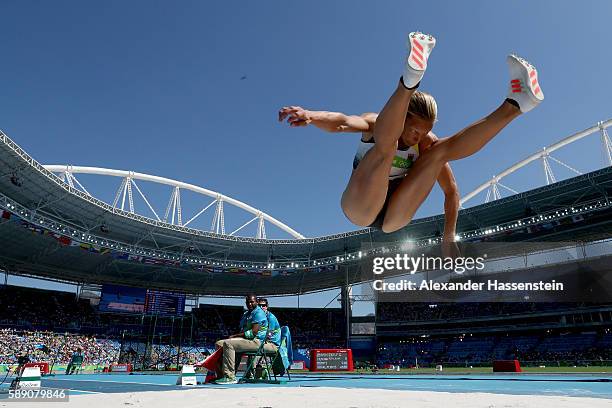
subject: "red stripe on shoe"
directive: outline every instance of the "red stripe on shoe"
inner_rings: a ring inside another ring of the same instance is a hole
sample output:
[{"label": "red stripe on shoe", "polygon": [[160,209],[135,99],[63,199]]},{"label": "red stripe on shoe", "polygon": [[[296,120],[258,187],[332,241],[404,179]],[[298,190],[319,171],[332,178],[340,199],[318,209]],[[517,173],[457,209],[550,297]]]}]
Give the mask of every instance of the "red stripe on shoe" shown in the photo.
[{"label": "red stripe on shoe", "polygon": [[538,86],[535,90],[534,92],[536,95],[540,93],[541,91],[540,87]]},{"label": "red stripe on shoe", "polygon": [[531,77],[529,78],[531,78],[535,76],[536,75],[536,71],[534,70],[532,71],[531,72],[529,76]]},{"label": "red stripe on shoe", "polygon": [[513,89],[512,92],[514,93],[518,93],[522,92],[521,89]]},{"label": "red stripe on shoe", "polygon": [[510,81],[512,82],[510,83],[520,83],[520,80],[518,79],[514,79]]},{"label": "red stripe on shoe", "polygon": [[538,78],[534,79],[533,80],[531,83],[532,86],[535,86],[537,83],[537,79]]},{"label": "red stripe on shoe", "polygon": [[522,86],[518,83],[514,83],[516,84],[512,84],[511,87],[514,89],[520,89],[521,87]]},{"label": "red stripe on shoe", "polygon": [[415,55],[422,61],[424,61],[423,55],[421,53],[420,54],[418,50],[414,49],[413,48],[412,53]]},{"label": "red stripe on shoe", "polygon": [[424,64],[420,61],[418,60],[414,54],[411,55],[413,61],[416,62],[417,65],[422,69],[424,68]]},{"label": "red stripe on shoe", "polygon": [[423,52],[423,47],[417,40],[413,39],[412,42],[412,43],[416,49],[417,48],[419,51]]}]

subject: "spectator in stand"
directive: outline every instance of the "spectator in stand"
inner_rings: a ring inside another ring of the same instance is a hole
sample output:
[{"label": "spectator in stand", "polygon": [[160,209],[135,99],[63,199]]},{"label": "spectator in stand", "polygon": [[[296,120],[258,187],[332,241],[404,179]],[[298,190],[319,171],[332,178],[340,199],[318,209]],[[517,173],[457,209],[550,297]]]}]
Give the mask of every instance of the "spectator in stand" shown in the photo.
[{"label": "spectator in stand", "polygon": [[68,335],[44,331],[19,331],[12,329],[0,330],[0,364],[13,364],[17,363],[16,355],[25,352],[29,354],[31,361],[36,362],[45,361],[50,363],[55,362],[56,367],[61,364],[68,364],[72,357],[73,351],[80,347],[84,363],[90,365],[104,365],[118,360],[119,342],[112,340],[99,340],[92,337],[81,335]]}]

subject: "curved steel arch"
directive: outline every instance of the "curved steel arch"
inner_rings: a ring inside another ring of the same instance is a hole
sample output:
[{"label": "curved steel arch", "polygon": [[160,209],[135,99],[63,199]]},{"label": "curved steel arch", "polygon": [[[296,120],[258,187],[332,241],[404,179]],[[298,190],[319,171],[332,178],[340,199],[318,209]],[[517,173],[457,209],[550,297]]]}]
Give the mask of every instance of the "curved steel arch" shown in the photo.
[{"label": "curved steel arch", "polygon": [[[125,200],[125,192],[129,189],[129,197],[131,213],[133,209],[131,201],[131,183],[125,180],[138,180],[147,181],[170,186],[174,188],[171,198],[171,202],[178,189],[185,189],[193,192],[211,197],[215,199],[210,205],[206,207],[184,224],[180,223],[180,198],[178,198],[179,202],[179,224],[185,226],[200,215],[214,203],[217,203],[217,212],[215,215],[216,219],[223,218],[223,214],[222,206],[224,201],[243,210],[255,215],[255,217],[230,234],[232,235],[244,227],[259,218],[259,231],[264,228],[263,221],[267,221],[271,223],[295,238],[304,239],[304,236],[290,227],[273,217],[245,203],[220,193],[191,184],[163,177],[130,171],[81,166],[63,165],[43,165],[44,168],[51,172],[64,174],[68,183],[72,184],[75,180],[85,193],[89,194],[85,188],[74,178],[70,178],[72,174],[91,174],[124,178],[117,195],[115,199],[115,206],[121,189],[124,188],[124,202]],[[144,195],[139,191],[148,206],[158,219],[160,221],[159,217]],[[262,236],[265,238],[265,228]],[[138,186],[134,184],[138,190]]]},{"label": "curved steel arch", "polygon": [[[509,167],[497,175],[493,176],[492,178],[461,198],[460,203],[462,205],[487,188],[492,188],[496,190],[500,180],[528,164],[538,159],[545,159],[554,151],[583,138],[599,130],[602,134],[602,142],[606,150],[606,155],[609,165],[612,165],[612,146],[606,132],[606,128],[612,126],[612,119],[600,122],[596,125],[582,131],[578,132],[544,148],[540,151],[531,155]],[[544,162],[546,176],[548,181],[548,174],[546,168],[548,164]],[[562,162],[561,164],[574,171],[578,172]],[[512,190],[502,185],[502,186],[516,193]]]},{"label": "curved steel arch", "polygon": [[[264,220],[269,222],[296,238],[304,240],[304,236],[273,217],[240,201],[213,191],[191,184],[167,178],[129,171],[92,167],[64,165],[45,165],[44,167],[51,172],[63,174],[67,183],[74,187],[73,182],[76,182],[85,193],[90,194],[72,174],[75,173],[122,177],[124,181],[117,192],[114,205],[115,209],[122,188],[124,203],[126,195],[129,196],[130,212],[133,212],[131,182],[125,182],[133,179],[163,184],[174,187],[166,213],[166,218],[174,199],[172,219],[174,225],[174,208],[177,204],[178,199],[178,225],[187,225],[216,202],[217,208],[213,224],[221,225],[222,233],[225,234],[223,223],[223,201],[233,205],[256,216],[228,235],[234,234],[254,221],[259,219],[258,238],[265,238],[265,229]],[[547,181],[556,181],[547,160],[549,158],[579,174],[581,173],[551,156],[551,153],[567,145],[577,141],[599,130],[601,134],[608,164],[612,166],[612,144],[605,130],[612,125],[612,118],[582,131],[578,132],[550,145],[507,168],[464,196],[460,201],[461,206],[484,190],[490,188],[489,195],[492,191],[495,198],[502,198],[497,187],[499,185],[515,193],[518,192],[498,182],[503,178],[511,174],[535,160],[542,159]],[[181,188],[214,198],[214,201],[184,224],[181,222],[179,189]],[[135,183],[134,184],[138,191],[158,220],[161,221],[159,217]]]}]

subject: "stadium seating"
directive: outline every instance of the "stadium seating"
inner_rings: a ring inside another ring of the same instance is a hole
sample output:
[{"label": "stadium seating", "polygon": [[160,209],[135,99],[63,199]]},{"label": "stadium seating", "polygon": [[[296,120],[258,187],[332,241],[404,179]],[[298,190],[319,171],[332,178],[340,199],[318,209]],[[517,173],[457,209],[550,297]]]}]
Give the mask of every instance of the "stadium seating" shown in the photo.
[{"label": "stadium seating", "polygon": [[[421,304],[379,303],[377,309],[378,350],[374,359],[381,365],[390,364],[406,366],[444,364],[490,364],[492,360],[518,359],[536,364],[554,362],[594,364],[599,361],[612,360],[612,333],[608,327],[612,318],[611,306],[570,303],[512,303]],[[84,349],[84,366],[96,365],[103,367],[119,360],[121,340],[131,336],[136,339],[132,345],[124,345],[123,362],[137,362],[142,354],[129,352],[140,340],[146,322],[142,315],[101,313],[87,299],[78,299],[70,293],[4,285],[0,290],[0,363],[15,363],[18,352],[27,351],[34,361],[54,361],[58,364],[66,364],[77,347]],[[214,341],[238,331],[238,323],[243,312],[242,306],[201,305],[186,314],[184,326],[179,331],[173,319],[156,319],[155,338],[147,352],[157,368],[166,368],[175,364],[199,361],[214,348]],[[291,324],[294,349],[307,350],[311,348],[336,348],[345,346],[343,313],[338,309],[272,308],[279,321]],[[410,330],[423,330],[431,327],[443,331],[451,329],[462,334],[445,334],[410,336]],[[390,338],[382,328],[405,331],[407,335]],[[495,331],[497,325],[505,329]],[[470,333],[470,327],[479,329]]]}]

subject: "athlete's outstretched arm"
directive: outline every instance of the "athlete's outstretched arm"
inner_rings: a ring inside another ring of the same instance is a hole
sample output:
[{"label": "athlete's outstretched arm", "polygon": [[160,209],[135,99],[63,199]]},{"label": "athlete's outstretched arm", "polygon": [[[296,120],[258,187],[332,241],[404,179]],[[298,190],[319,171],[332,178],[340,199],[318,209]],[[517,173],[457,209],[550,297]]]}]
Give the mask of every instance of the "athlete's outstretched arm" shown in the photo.
[{"label": "athlete's outstretched arm", "polygon": [[456,226],[460,202],[460,197],[458,187],[453,172],[448,162],[442,168],[438,176],[437,181],[444,193],[445,199],[444,204],[445,220],[443,240],[447,242],[455,242]]},{"label": "athlete's outstretched arm", "polygon": [[286,119],[288,124],[292,127],[301,127],[309,125],[313,125],[323,130],[330,132],[357,132],[368,133],[373,131],[378,114],[374,113],[365,113],[361,115],[348,115],[340,112],[318,111],[307,110],[299,106],[288,106],[279,110],[279,121],[281,122]]}]

